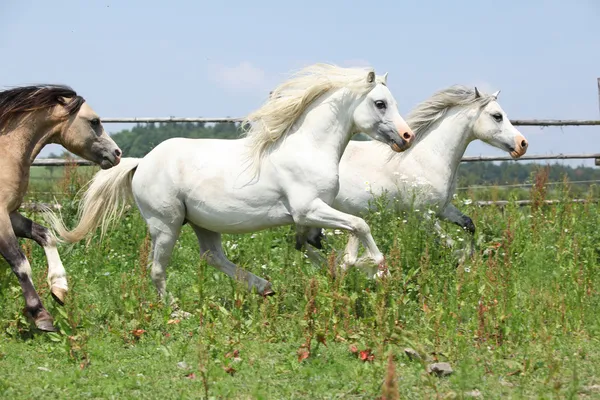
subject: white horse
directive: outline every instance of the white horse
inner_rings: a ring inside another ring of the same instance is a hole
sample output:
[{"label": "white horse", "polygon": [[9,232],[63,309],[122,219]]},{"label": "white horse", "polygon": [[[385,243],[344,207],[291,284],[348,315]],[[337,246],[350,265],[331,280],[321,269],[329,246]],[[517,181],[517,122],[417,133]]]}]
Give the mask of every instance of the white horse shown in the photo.
[{"label": "white horse", "polygon": [[197,235],[202,254],[207,256],[208,263],[263,295],[274,294],[270,282],[240,268],[227,259],[222,248],[221,233],[240,234],[291,224],[345,229],[356,235],[369,250],[373,264],[380,265],[384,259],[363,219],[338,211],[330,206],[339,189],[338,170],[339,162],[348,143],[355,133],[364,132],[376,140],[385,143],[395,152],[405,151],[410,145],[414,135],[399,113],[396,101],[386,85],[387,74],[377,79],[373,70],[342,68],[320,63],[305,69],[275,89],[267,102],[247,118],[244,125],[252,124],[245,138],[234,140],[174,138],[162,142],[143,158],[124,158],[118,166],[95,175],[80,204],[80,222],[73,231],[67,231],[58,217],[51,214],[50,219],[54,228],[63,240],[73,242],[81,240],[91,231],[101,225],[102,237],[110,223],[119,219],[127,199],[132,195],[149,228],[152,241],[152,261],[151,276],[160,296],[166,295],[166,268],[182,226],[188,222]]},{"label": "white horse", "polygon": [[[498,92],[489,95],[461,86],[453,86],[437,92],[420,104],[408,115],[407,122],[415,133],[415,142],[410,149],[400,154],[393,154],[374,141],[351,141],[340,162],[340,189],[333,203],[334,208],[349,214],[360,215],[372,209],[374,196],[388,196],[388,206],[406,211],[421,210],[429,218],[427,210],[434,210],[438,217],[453,222],[474,235],[475,226],[470,218],[464,214],[451,203],[457,180],[457,169],[469,143],[477,139],[508,152],[515,159],[525,154],[528,144],[527,140],[511,123],[497,101]],[[322,229],[312,227],[308,233],[303,227],[298,227],[296,248],[300,249],[306,242],[321,249]],[[344,256],[343,267],[360,266],[363,260],[358,258],[359,244],[355,236],[351,235]],[[434,226],[437,234],[443,233],[439,223],[435,221]],[[446,244],[453,247],[453,241],[447,237]],[[317,254],[309,253],[314,261]],[[471,254],[474,247],[471,240]]]}]

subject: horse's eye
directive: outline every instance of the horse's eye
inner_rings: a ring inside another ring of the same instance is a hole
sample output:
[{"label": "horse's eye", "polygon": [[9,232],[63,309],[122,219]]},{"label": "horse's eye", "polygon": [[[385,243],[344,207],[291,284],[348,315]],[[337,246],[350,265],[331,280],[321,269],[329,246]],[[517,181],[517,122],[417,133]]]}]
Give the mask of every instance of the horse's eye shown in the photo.
[{"label": "horse's eye", "polygon": [[90,120],[90,125],[94,128],[98,127],[100,124],[100,120],[97,118],[93,118],[95,119]]},{"label": "horse's eye", "polygon": [[385,102],[380,100],[379,101],[375,101],[375,106],[380,110],[385,110],[386,108],[387,107]]},{"label": "horse's eye", "polygon": [[492,116],[497,122],[501,122],[503,119],[503,118],[502,114],[498,113],[494,114]]}]

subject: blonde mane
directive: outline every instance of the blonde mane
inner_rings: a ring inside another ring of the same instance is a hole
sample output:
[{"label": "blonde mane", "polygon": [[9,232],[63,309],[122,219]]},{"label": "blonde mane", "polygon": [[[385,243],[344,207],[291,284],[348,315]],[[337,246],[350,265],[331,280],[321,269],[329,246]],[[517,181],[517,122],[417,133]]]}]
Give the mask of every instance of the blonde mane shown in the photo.
[{"label": "blonde mane", "polygon": [[412,148],[424,137],[426,132],[438,121],[444,117],[450,108],[457,106],[467,106],[476,105],[483,107],[497,99],[492,95],[486,94],[479,91],[480,96],[477,98],[475,89],[460,85],[454,85],[435,93],[429,98],[418,105],[408,115],[406,121],[413,131],[415,135],[415,143],[410,147]]},{"label": "blonde mane", "polygon": [[377,83],[381,83],[380,78],[368,83],[367,77],[369,72],[375,72],[371,69],[357,68],[344,68],[327,64],[316,64],[300,70],[289,79],[274,89],[266,103],[260,108],[247,116],[241,125],[249,128],[244,132],[250,143],[250,154],[257,169],[268,150],[279,140],[287,135],[289,130],[310,104],[328,91],[345,88],[350,90],[358,95],[366,94],[374,88]]}]

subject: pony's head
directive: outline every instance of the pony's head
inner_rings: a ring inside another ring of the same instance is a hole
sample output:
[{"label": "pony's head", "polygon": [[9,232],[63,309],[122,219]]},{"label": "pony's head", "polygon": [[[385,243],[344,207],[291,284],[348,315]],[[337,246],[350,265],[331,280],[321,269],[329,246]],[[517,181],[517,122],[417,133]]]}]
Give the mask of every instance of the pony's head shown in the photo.
[{"label": "pony's head", "polygon": [[[99,117],[85,101],[81,106],[78,112],[69,117],[64,123],[64,127],[58,135],[58,141],[66,148],[73,153],[97,164],[103,169],[107,169],[119,164],[122,154],[121,150],[105,131]],[[69,101],[77,101],[73,99]]]},{"label": "pony's head", "polygon": [[399,113],[396,101],[386,84],[387,82],[387,73],[381,78],[376,78],[374,71],[369,71],[365,77],[368,84],[374,84],[373,89],[369,91],[354,111],[353,118],[356,132],[361,132],[366,134],[376,140],[388,144],[395,152],[402,152],[410,147],[414,139],[414,135],[412,130]]},{"label": "pony's head", "polygon": [[74,90],[67,86],[61,85],[35,85],[14,88],[0,92],[0,135],[6,134],[17,128],[26,122],[30,122],[35,131],[40,131],[48,142],[61,144],[71,152],[99,165],[104,169],[117,165],[120,161],[121,151],[114,141],[105,132],[98,116],[85,101],[83,97],[79,96]]},{"label": "pony's head", "polygon": [[497,101],[499,91],[491,95],[482,93],[476,88],[472,89],[461,85],[454,85],[437,92],[432,96],[418,105],[408,116],[408,122],[415,132],[417,143],[421,140],[430,132],[436,123],[448,116],[449,110],[458,107],[457,112],[461,115],[467,115],[469,119],[469,124],[463,133],[469,136],[469,141],[479,139],[495,147],[509,152],[513,158],[518,158],[525,154],[528,144],[523,135],[514,127]]},{"label": "pony's head", "polygon": [[[490,97],[486,105],[482,107],[477,118],[473,123],[472,128],[472,134],[477,138],[493,146],[506,151],[510,153],[511,157],[518,158],[525,154],[528,146],[528,142],[525,138],[512,124],[506,114],[497,101],[499,91],[489,95],[484,95]],[[474,93],[475,98],[479,99],[483,97],[476,87]]]}]

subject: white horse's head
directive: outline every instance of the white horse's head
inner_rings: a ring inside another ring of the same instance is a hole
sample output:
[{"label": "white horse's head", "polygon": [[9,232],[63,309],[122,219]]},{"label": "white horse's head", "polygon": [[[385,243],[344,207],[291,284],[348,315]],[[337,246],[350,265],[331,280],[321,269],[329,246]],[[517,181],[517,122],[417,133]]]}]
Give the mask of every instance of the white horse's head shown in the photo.
[{"label": "white horse's head", "polygon": [[[472,125],[472,134],[477,138],[493,146],[506,151],[510,153],[511,157],[518,158],[524,155],[527,151],[528,143],[524,136],[513,126],[506,114],[497,101],[499,91],[491,95],[494,99],[482,108],[477,118]],[[476,98],[482,97],[476,87],[475,94]]]},{"label": "white horse's head", "polygon": [[[373,89],[367,94],[354,110],[353,119],[356,133],[361,132],[366,134],[376,140],[390,145],[393,150],[397,152],[402,152],[410,147],[414,139],[414,135],[412,130],[399,113],[396,100],[386,86],[387,72],[381,79],[377,79],[377,82]],[[368,83],[373,83],[376,79],[375,72],[369,71],[365,78]]]}]

